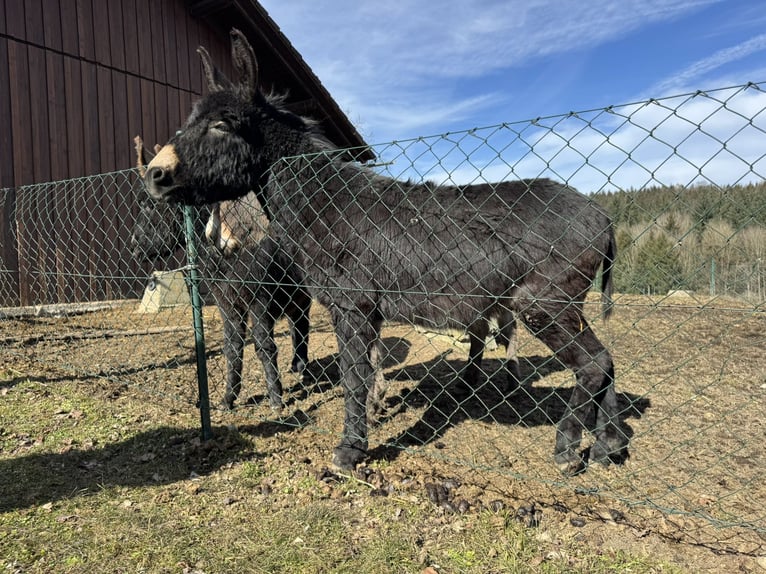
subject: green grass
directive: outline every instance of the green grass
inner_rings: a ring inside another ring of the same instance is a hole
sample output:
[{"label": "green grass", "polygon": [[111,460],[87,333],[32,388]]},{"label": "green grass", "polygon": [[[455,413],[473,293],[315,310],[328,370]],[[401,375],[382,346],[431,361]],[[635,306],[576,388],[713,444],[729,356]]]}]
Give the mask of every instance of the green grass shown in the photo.
[{"label": "green grass", "polygon": [[540,572],[678,572],[652,557],[600,552],[586,543],[541,536],[541,529],[526,529],[508,517],[487,510],[452,516],[433,506],[424,494],[395,493],[387,497],[371,496],[369,485],[351,478],[329,485],[318,480],[315,468],[290,456],[289,447],[278,458],[260,450],[263,440],[217,427],[214,442],[200,445],[195,411],[182,412],[126,390],[114,398],[108,383],[68,381],[46,383],[5,379],[0,374],[0,572],[46,573],[51,572],[265,573],[302,572],[421,572],[428,567],[443,573]]}]

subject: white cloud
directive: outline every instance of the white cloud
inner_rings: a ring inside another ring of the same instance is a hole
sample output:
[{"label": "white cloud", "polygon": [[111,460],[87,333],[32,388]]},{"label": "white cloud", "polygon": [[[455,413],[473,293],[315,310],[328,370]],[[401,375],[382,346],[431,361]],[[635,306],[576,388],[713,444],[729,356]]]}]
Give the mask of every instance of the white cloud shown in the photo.
[{"label": "white cloud", "polygon": [[377,141],[412,135],[415,128],[430,132],[442,130],[445,116],[436,110],[479,111],[498,95],[477,90],[469,96],[458,97],[453,83],[513,69],[553,54],[567,54],[601,45],[654,22],[671,20],[720,0],[596,0],[585,2],[578,0],[442,0],[436,4],[414,0],[394,0],[385,4],[364,2],[296,0],[262,0],[263,4],[344,110],[358,123],[363,134]]},{"label": "white cloud", "polygon": [[[686,68],[655,84],[646,92],[655,97],[681,93],[685,91],[707,87],[701,85],[701,81],[713,87],[722,87],[720,75],[715,78],[716,85],[710,82],[710,73],[732,63],[758,52],[766,50],[766,34],[761,34],[734,46],[720,50],[707,57],[693,63]],[[756,80],[763,79],[758,77],[751,79]]]}]

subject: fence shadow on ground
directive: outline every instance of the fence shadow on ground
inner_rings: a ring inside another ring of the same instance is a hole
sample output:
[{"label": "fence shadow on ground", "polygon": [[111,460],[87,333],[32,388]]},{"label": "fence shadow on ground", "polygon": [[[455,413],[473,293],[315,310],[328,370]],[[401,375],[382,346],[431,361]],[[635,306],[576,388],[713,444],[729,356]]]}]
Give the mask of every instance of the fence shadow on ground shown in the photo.
[{"label": "fence shadow on ground", "polygon": [[[4,484],[0,491],[0,513],[80,496],[92,495],[104,489],[116,486],[136,487],[161,485],[189,479],[193,474],[202,475],[218,470],[228,463],[254,456],[251,444],[237,432],[231,432],[225,427],[213,428],[214,439],[202,443],[199,428],[159,427],[136,435],[123,441],[87,449],[74,448],[61,453],[33,453],[0,460],[0,473]],[[265,421],[259,424],[238,428],[244,436],[265,436],[294,431],[297,427],[272,421]]]}]

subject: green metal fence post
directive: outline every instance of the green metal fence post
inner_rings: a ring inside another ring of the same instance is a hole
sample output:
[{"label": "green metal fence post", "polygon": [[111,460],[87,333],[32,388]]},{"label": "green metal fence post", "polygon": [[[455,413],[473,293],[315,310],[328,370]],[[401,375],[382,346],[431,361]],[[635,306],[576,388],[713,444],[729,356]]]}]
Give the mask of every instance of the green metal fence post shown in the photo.
[{"label": "green metal fence post", "polygon": [[202,440],[209,440],[212,436],[208,382],[204,335],[204,329],[201,298],[199,292],[199,278],[197,268],[197,250],[194,231],[194,215],[192,206],[184,206],[185,236],[187,248],[187,261],[188,271],[186,278],[190,292],[192,304],[196,355],[198,387],[199,391],[199,405],[201,421]]}]

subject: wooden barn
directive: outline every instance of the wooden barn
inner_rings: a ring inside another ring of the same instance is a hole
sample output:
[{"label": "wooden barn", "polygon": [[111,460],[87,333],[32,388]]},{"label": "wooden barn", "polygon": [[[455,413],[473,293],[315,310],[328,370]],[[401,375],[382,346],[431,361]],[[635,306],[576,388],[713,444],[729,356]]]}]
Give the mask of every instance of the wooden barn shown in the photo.
[{"label": "wooden barn", "polygon": [[[140,190],[128,193],[121,178],[92,182],[89,176],[129,169],[136,165],[132,138],[139,133],[149,145],[164,142],[176,131],[189,112],[193,101],[206,90],[196,47],[204,45],[228,72],[230,27],[237,26],[247,35],[258,55],[263,86],[288,94],[287,104],[293,110],[321,121],[326,134],[339,146],[364,146],[363,140],[324,87],[263,8],[252,0],[0,0],[0,233],[0,306],[7,306],[134,297],[146,270],[128,258],[129,221],[136,211]],[[136,275],[136,281],[121,281],[119,275]],[[62,185],[36,185],[67,181]]]}]

